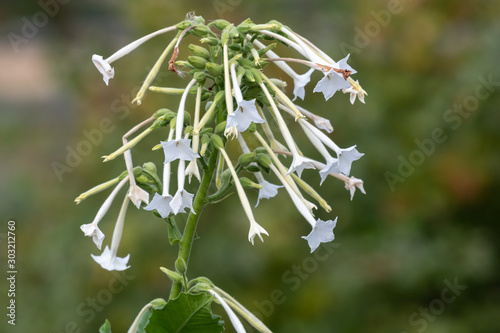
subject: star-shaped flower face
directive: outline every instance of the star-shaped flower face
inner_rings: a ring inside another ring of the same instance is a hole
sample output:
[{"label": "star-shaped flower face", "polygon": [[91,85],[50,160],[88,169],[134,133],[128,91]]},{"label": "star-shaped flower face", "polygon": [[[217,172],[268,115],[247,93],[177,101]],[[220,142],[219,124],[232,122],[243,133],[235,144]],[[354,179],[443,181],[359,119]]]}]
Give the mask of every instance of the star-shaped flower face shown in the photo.
[{"label": "star-shaped flower face", "polygon": [[85,236],[87,236],[91,237],[98,248],[101,249],[102,243],[105,237],[104,233],[100,230],[97,223],[88,223],[90,224],[85,224],[81,226],[81,230],[84,232]]},{"label": "star-shaped flower face", "polygon": [[333,241],[335,237],[333,231],[335,227],[337,222],[337,217],[334,221],[329,220],[325,222],[320,219],[317,220],[315,225],[309,235],[301,237],[307,240],[309,245],[311,249],[311,253],[322,243]]},{"label": "star-shaped flower face", "polygon": [[259,191],[256,207],[257,207],[261,199],[268,199],[273,197],[277,195],[279,187],[280,188],[284,186],[281,186],[275,185],[265,180],[261,180],[263,181],[259,181],[259,183],[262,187]]},{"label": "star-shaped flower face", "polygon": [[239,132],[243,132],[250,126],[252,122],[257,123],[264,123],[264,121],[258,112],[255,106],[255,99],[249,101],[241,100],[238,105],[235,111],[231,114],[227,116],[226,130],[234,126]]},{"label": "star-shaped flower face", "polygon": [[157,210],[161,217],[164,218],[168,217],[172,210],[170,204],[172,200],[172,196],[168,195],[164,196],[157,193],[155,193],[154,197],[149,204],[143,209],[150,211]]},{"label": "star-shaped flower face", "polygon": [[300,177],[303,170],[306,169],[314,169],[313,165],[309,159],[299,155],[295,155],[294,154],[292,163],[288,171],[288,175],[292,172],[296,171],[299,176]]},{"label": "star-shaped flower face", "polygon": [[340,172],[338,168],[338,160],[334,158],[329,158],[331,159],[328,159],[326,164],[324,168],[319,171],[319,172],[321,179],[320,185],[321,185],[330,173],[336,173],[338,174]]},{"label": "star-shaped flower face", "polygon": [[178,214],[180,212],[185,212],[186,207],[187,208],[192,211],[192,204],[194,195],[190,193],[183,189],[182,190],[178,190],[170,203],[170,205],[174,214]]},{"label": "star-shaped flower face", "polygon": [[131,266],[127,266],[130,256],[130,254],[123,258],[117,257],[116,254],[112,252],[108,246],[106,246],[103,252],[100,256],[93,255],[91,254],[92,258],[100,265],[105,269],[109,271],[123,271]]},{"label": "star-shaped flower face", "polygon": [[366,91],[363,90],[360,86],[358,80],[354,82],[356,83],[357,89],[352,86],[346,89],[342,89],[343,93],[350,93],[350,100],[351,104],[354,104],[356,97],[363,103],[365,103],[364,99],[365,95],[367,95]]},{"label": "star-shaped flower face", "polygon": [[104,60],[102,56],[94,54],[92,57],[92,60],[94,64],[99,71],[103,76],[103,79],[107,86],[109,83],[109,79],[113,78],[114,76],[114,70],[108,62]]},{"label": "star-shaped flower face", "polygon": [[363,156],[365,154],[357,152],[356,146],[354,146],[344,149],[340,149],[340,153],[338,153],[338,170],[342,173],[348,176],[350,172],[352,162],[357,160]]},{"label": "star-shaped flower face", "polygon": [[168,163],[173,161],[177,159],[188,160],[186,161],[191,161],[196,158],[200,156],[192,150],[191,145],[191,139],[180,139],[178,140],[173,140],[166,142],[161,142],[164,150],[165,158],[164,163]]},{"label": "star-shaped flower face", "polygon": [[305,88],[304,88],[310,81],[310,77],[314,70],[312,67],[309,71],[304,74],[300,75],[297,75],[293,78],[294,82],[294,87],[293,94],[294,92],[294,97],[293,102],[298,97],[304,100],[305,94]]},{"label": "star-shaped flower face", "polygon": [[313,91],[316,92],[322,92],[326,100],[330,99],[338,90],[347,89],[351,87],[351,86],[345,75],[355,74],[357,72],[346,63],[349,55],[337,63],[338,68],[332,67],[325,75],[317,84]]}]

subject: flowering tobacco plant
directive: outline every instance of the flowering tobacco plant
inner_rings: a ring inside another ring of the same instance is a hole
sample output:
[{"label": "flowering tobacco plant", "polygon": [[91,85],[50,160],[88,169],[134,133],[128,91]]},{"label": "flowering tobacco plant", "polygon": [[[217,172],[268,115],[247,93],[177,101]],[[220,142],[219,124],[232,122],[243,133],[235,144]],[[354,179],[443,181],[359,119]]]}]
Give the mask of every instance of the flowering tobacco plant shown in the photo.
[{"label": "flowering tobacco plant", "polygon": [[[99,223],[122,188],[128,186],[109,247],[107,244],[101,255],[92,255],[93,259],[106,270],[127,270],[130,255],[119,257],[118,251],[129,201],[137,208],[149,211],[168,223],[169,242],[180,247],[174,270],[160,268],[173,281],[168,301],[159,298],[148,303],[140,312],[128,332],[223,332],[223,322],[210,310],[213,301],[222,305],[237,332],[246,332],[239,318],[244,319],[260,332],[271,332],[266,326],[233,298],[205,277],[187,278],[189,256],[199,218],[204,206],[220,201],[235,189],[250,225],[248,239],[253,245],[256,236],[262,241],[269,235],[264,227],[267,221],[256,222],[246,189],[258,189],[257,206],[261,200],[274,198],[283,187],[299,212],[311,226],[311,232],[304,237],[312,253],[321,243],[333,241],[337,218],[325,221],[314,217],[315,202],[330,213],[331,207],[312,187],[300,178],[304,169],[316,169],[322,182],[329,176],[342,180],[352,198],[357,187],[364,194],[363,181],[349,175],[352,163],[364,155],[353,146],[341,149],[328,134],[334,130],[328,120],[294,103],[297,98],[304,99],[307,85],[314,70],[321,71],[325,76],[315,85],[314,92],[321,92],[327,101],[339,91],[350,94],[351,104],[358,98],[363,104],[366,93],[350,76],[357,72],[347,63],[348,57],[336,62],[308,40],[277,21],[259,25],[247,20],[236,26],[224,20],[216,20],[206,24],[202,17],[189,15],[186,20],[143,37],[119,50],[107,59],[95,54],[92,59],[107,86],[115,74],[112,63],[129,53],[154,36],[170,32],[176,34],[153,67],[133,102],[140,104],[148,91],[166,94],[181,94],[180,103],[176,109],[162,108],[123,135],[123,146],[103,159],[108,162],[123,154],[126,170],[119,176],[95,187],[79,196],[77,203],[98,192],[114,187],[92,222],[81,226],[82,231],[100,248],[106,236],[99,228]],[[152,150],[162,150],[165,156],[161,179],[154,163],[148,162],[140,166],[133,166],[131,149],[152,132],[157,132],[158,143]],[[160,68],[168,59],[168,69],[189,83],[184,88],[158,87],[152,85]],[[274,66],[282,70],[293,80],[293,100],[285,94],[285,81],[267,76],[264,69]],[[299,148],[286,121],[287,117],[295,121],[294,127],[300,128],[312,146]],[[191,55],[180,58],[179,43],[196,38],[198,43],[189,45]],[[297,58],[281,58],[276,52],[285,46],[296,51]],[[231,156],[225,147],[232,141],[241,148],[240,157]],[[318,161],[302,154],[312,147],[324,158]],[[197,191],[191,194],[185,187],[186,178],[198,183]],[[175,218],[181,214],[187,214],[187,220],[182,233]],[[298,74],[288,63],[296,63],[304,67],[305,74]],[[185,110],[187,98],[195,98],[195,110]],[[177,171],[175,192],[170,185],[171,175]],[[100,330],[110,332],[110,325],[107,321]],[[239,176],[244,171],[253,178]]]}]

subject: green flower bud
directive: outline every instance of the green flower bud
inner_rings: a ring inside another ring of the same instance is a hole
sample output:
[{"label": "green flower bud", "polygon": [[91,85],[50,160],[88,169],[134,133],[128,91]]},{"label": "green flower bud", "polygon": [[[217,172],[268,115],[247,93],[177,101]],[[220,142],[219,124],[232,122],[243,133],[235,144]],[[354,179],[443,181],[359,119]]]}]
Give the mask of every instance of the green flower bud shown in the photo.
[{"label": "green flower bud", "polygon": [[241,23],[241,24],[237,26],[237,30],[241,33],[244,34],[248,33],[251,29],[251,27],[255,24],[251,23]]},{"label": "green flower bud", "polygon": [[210,29],[207,26],[199,24],[200,25],[196,25],[195,28],[191,29],[189,32],[194,35],[198,37],[204,37],[208,34],[210,33]]},{"label": "green flower bud", "polygon": [[162,109],[158,109],[153,115],[154,118],[158,118],[162,116],[163,116],[168,113],[172,113],[172,111],[170,109],[166,108],[160,108]]},{"label": "green flower bud", "polygon": [[243,48],[242,47],[241,45],[233,43],[228,46],[229,48],[230,49],[234,51],[241,52]]},{"label": "green flower bud", "polygon": [[142,168],[139,166],[137,166],[133,168],[133,174],[135,178],[136,176],[136,178],[140,176],[142,173]]},{"label": "green flower bud", "polygon": [[203,72],[196,72],[193,76],[193,77],[196,81],[201,83],[205,81],[206,79],[206,74]]},{"label": "green flower bud", "polygon": [[159,129],[159,128],[167,126],[167,124],[170,122],[165,119],[165,116],[162,116],[155,120],[155,122],[151,125],[151,129],[156,130],[154,129]]},{"label": "green flower bud", "polygon": [[241,155],[238,160],[238,164],[239,164],[244,167],[250,164],[254,160],[256,156],[255,153],[247,153]]},{"label": "green flower bud", "polygon": [[272,43],[270,44],[266,47],[260,50],[258,50],[258,55],[262,57],[267,51],[271,50],[277,46],[277,43]]},{"label": "green flower bud", "polygon": [[256,81],[253,74],[250,70],[246,69],[248,70],[245,70],[245,74],[244,75],[247,80],[251,82],[255,82]]},{"label": "green flower bud", "polygon": [[210,54],[208,50],[200,46],[192,44],[191,43],[188,47],[191,52],[194,56],[198,56],[208,60],[210,59]]},{"label": "green flower bud", "polygon": [[229,180],[231,176],[231,171],[228,169],[226,169],[222,174],[221,178],[221,182],[222,184],[226,184]]},{"label": "green flower bud", "polygon": [[140,176],[136,177],[137,184],[138,183],[148,183],[149,181],[148,177],[146,175],[142,174]]},{"label": "green flower bud", "polygon": [[223,66],[212,62],[207,62],[205,65],[205,66],[209,73],[215,77],[220,76],[222,76],[224,72],[223,73],[224,69]]},{"label": "green flower bud", "polygon": [[257,163],[261,166],[266,169],[269,169],[272,162],[271,161],[271,160],[267,154],[261,154],[257,155]]},{"label": "green flower bud", "polygon": [[176,271],[182,274],[185,274],[187,270],[187,265],[183,258],[179,257],[175,262],[175,265]]},{"label": "green flower bud", "polygon": [[153,308],[158,309],[162,308],[166,303],[167,302],[163,299],[161,298],[157,298],[153,300],[150,303]]},{"label": "green flower bud", "polygon": [[192,22],[188,21],[189,20],[185,20],[181,22],[176,25],[176,28],[179,30],[183,30],[187,28],[192,25]]},{"label": "green flower bud", "polygon": [[260,83],[258,84],[262,83],[262,77],[261,73],[258,69],[251,67],[247,68],[247,71],[250,71],[252,74],[255,80],[255,82]]},{"label": "green flower bud", "polygon": [[217,46],[219,44],[219,40],[217,38],[211,37],[207,37],[200,39],[201,44],[202,43],[205,43],[211,46]]},{"label": "green flower bud", "polygon": [[191,69],[195,69],[195,67],[190,63],[187,61],[179,60],[175,62],[176,65],[180,67],[186,67]]},{"label": "green flower bud", "polygon": [[157,173],[157,169],[155,164],[152,162],[147,162],[143,164],[142,168],[146,170],[148,172],[152,174],[156,174]]},{"label": "green flower bud", "polygon": [[176,272],[169,270],[168,269],[164,267],[160,267],[160,270],[168,276],[168,278],[174,282],[181,282],[182,284],[183,280],[182,275]]},{"label": "green flower bud", "polygon": [[214,130],[211,128],[204,128],[200,131],[200,135],[204,135],[212,132]]},{"label": "green flower bud", "polygon": [[210,136],[205,134],[206,135],[201,136],[201,144],[200,153],[199,151],[200,156],[205,156],[206,151],[209,143],[210,141]]},{"label": "green flower bud", "polygon": [[254,153],[259,154],[267,154],[267,151],[265,147],[258,147],[254,149]]},{"label": "green flower bud", "polygon": [[259,172],[261,171],[259,167],[257,165],[253,164],[249,165],[246,169],[248,170],[246,171],[253,172]]},{"label": "green flower bud", "polygon": [[190,56],[188,57],[188,61],[194,68],[201,69],[205,69],[205,65],[207,62],[207,60],[201,57],[197,56]]},{"label": "green flower bud", "polygon": [[222,138],[220,136],[213,134],[215,135],[211,135],[211,142],[214,146],[214,147],[218,149],[222,149],[224,148],[224,144]]},{"label": "green flower bud", "polygon": [[213,21],[208,25],[214,25],[217,29],[222,30],[223,30],[228,26],[231,24],[231,23],[226,20],[220,19]]},{"label": "green flower bud", "polygon": [[184,130],[184,135],[189,133],[190,134],[191,134],[193,130],[193,126],[186,126]]},{"label": "green flower bud", "polygon": [[226,121],[224,121],[220,123],[216,126],[214,133],[216,134],[220,134],[224,133],[226,126]]},{"label": "green flower bud", "polygon": [[254,182],[248,178],[246,177],[240,177],[239,179],[241,184],[244,188],[255,189],[261,189],[262,187],[262,186]]}]

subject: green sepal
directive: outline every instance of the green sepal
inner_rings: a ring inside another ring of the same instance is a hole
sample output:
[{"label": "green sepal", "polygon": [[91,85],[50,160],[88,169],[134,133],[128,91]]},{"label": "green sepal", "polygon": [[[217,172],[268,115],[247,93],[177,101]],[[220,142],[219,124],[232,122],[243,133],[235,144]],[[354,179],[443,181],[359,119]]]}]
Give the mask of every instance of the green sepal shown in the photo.
[{"label": "green sepal", "polygon": [[106,319],[104,324],[99,328],[99,333],[111,333],[111,325],[108,319]]},{"label": "green sepal", "polygon": [[188,47],[190,51],[194,56],[198,56],[208,60],[210,59],[210,52],[206,49],[205,48],[198,45],[192,44],[191,43]]},{"label": "green sepal", "polygon": [[224,121],[218,124],[217,125],[214,132],[216,134],[220,134],[224,133],[226,127],[226,123],[228,122]]},{"label": "green sepal", "polygon": [[168,223],[168,231],[169,243],[172,245],[178,242],[182,239],[182,236],[177,226],[173,217],[169,217],[164,220]]}]

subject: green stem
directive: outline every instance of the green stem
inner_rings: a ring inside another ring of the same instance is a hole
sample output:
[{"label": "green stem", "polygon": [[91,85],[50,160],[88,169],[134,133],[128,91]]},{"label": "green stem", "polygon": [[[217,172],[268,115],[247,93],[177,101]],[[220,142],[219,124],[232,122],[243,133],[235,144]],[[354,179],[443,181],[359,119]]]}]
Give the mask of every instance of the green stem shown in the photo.
[{"label": "green stem", "polygon": [[[208,190],[215,170],[218,154],[218,150],[214,149],[208,163],[208,168],[204,173],[200,185],[193,202],[193,208],[188,217],[182,238],[180,239],[178,258],[181,258],[188,264],[191,249],[198,220],[201,212],[207,201],[206,199]],[[179,282],[173,282],[169,299],[174,299],[182,292],[182,284]]]}]

